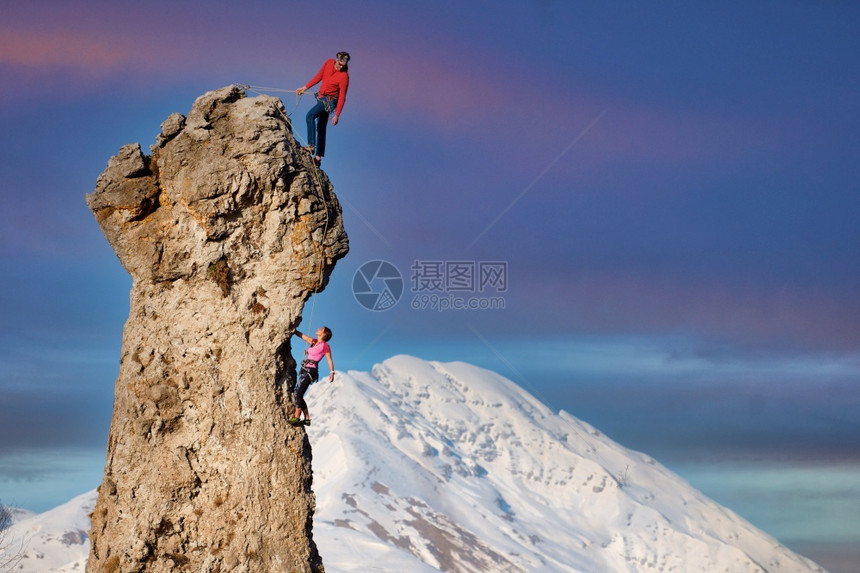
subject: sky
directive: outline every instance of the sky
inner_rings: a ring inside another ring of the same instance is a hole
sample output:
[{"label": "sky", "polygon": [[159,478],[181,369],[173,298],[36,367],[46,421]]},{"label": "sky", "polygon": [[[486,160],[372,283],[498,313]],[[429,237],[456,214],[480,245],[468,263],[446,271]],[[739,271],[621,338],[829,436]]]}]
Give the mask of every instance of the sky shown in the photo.
[{"label": "sky", "polygon": [[[0,286],[0,501],[43,511],[95,486],[100,479],[131,282],[83,202],[108,160],[123,144],[138,142],[147,151],[171,112],[187,113],[197,95],[232,83],[291,91],[304,84],[337,51],[349,51],[351,84],[340,123],[330,129],[324,167],[343,206],[351,253],[337,265],[326,290],[309,300],[302,327],[330,326],[336,369],[363,370],[399,352],[440,361],[461,360],[492,369],[516,381],[555,410],[567,410],[629,447],[647,452],[782,541],[837,571],[859,555],[844,553],[860,538],[826,542],[803,533],[793,504],[756,505],[755,491],[784,471],[813,512],[835,528],[860,531],[860,497],[844,483],[860,469],[860,141],[860,5],[847,1],[667,2],[379,2],[127,2],[84,0],[75,3],[36,1],[4,6],[0,29],[0,260],[5,278]],[[372,261],[386,261],[399,272],[404,287],[396,304],[387,310],[369,311],[353,296],[354,275]],[[283,99],[300,139],[311,97],[267,90]],[[504,281],[479,279],[481,266],[501,270]],[[750,475],[738,484],[719,476]]]}]

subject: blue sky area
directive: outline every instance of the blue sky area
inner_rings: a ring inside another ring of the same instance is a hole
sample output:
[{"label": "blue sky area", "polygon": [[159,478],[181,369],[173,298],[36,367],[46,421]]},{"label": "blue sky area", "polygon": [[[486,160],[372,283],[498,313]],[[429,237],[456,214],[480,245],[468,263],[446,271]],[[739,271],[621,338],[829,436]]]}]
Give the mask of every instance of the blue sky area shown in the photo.
[{"label": "blue sky area", "polygon": [[[341,200],[352,251],[304,313],[309,326],[330,325],[336,368],[362,370],[397,353],[471,362],[509,376],[555,409],[566,409],[629,447],[646,451],[767,531],[837,572],[859,564],[860,496],[848,485],[860,466],[860,75],[860,3],[788,0],[748,2],[365,2],[33,2],[6,5],[0,25],[0,258],[4,279],[0,287],[0,500],[43,511],[99,483],[130,282],[83,202],[109,158],[126,142],[150,146],[170,112],[187,113],[197,95],[233,83],[296,89],[340,49],[352,53],[350,89],[339,125],[331,129],[324,166]],[[505,263],[507,288],[422,290],[415,281],[432,263]],[[388,260],[403,276],[404,291],[393,309],[371,313],[353,298],[353,277],[365,262]],[[311,98],[283,97],[301,138]],[[855,533],[821,540],[801,525],[812,516],[830,529]],[[455,297],[504,308],[439,311]],[[766,503],[758,488],[772,483],[784,475],[779,503]]]}]

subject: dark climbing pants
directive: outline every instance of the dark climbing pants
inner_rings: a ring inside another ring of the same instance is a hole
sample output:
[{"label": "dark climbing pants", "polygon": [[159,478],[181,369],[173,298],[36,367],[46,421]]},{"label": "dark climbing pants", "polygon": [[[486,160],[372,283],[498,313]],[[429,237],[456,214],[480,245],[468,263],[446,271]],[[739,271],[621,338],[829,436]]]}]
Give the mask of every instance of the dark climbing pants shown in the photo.
[{"label": "dark climbing pants", "polygon": [[336,109],[337,104],[337,100],[333,98],[324,96],[318,96],[316,105],[311,108],[307,114],[306,118],[308,137],[308,144],[314,146],[316,156],[323,157],[325,152],[326,132],[330,113]]},{"label": "dark climbing pants", "polygon": [[294,397],[296,407],[306,411],[307,405],[304,399],[304,395],[311,384],[318,379],[318,373],[316,368],[311,369],[307,369],[303,367],[300,371],[299,379],[294,390]]}]

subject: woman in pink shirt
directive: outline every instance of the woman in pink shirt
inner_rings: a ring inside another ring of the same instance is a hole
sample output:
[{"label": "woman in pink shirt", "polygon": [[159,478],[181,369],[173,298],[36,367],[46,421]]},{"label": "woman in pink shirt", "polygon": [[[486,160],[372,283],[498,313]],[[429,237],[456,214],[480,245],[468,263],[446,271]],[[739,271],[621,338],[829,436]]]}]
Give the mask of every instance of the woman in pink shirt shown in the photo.
[{"label": "woman in pink shirt", "polygon": [[[318,364],[324,356],[328,362],[330,372],[329,377],[329,382],[333,382],[335,372],[330,348],[327,341],[331,339],[332,333],[328,327],[322,326],[316,332],[317,338],[312,338],[298,331],[294,333],[312,346],[306,352],[307,358],[302,361],[299,378],[294,390],[295,411],[293,416],[287,421],[293,425],[310,425],[310,417],[304,395],[311,384],[319,379]],[[304,419],[299,418],[303,413]]]},{"label": "woman in pink shirt", "polygon": [[306,148],[314,157],[315,164],[319,165],[325,152],[326,132],[327,123],[330,115],[332,126],[337,125],[339,117],[344,105],[349,83],[348,64],[350,57],[347,52],[339,52],[334,59],[330,59],[325,62],[319,72],[304,86],[296,90],[297,94],[302,94],[311,87],[321,82],[320,90],[316,95],[317,103],[308,113],[306,117],[308,136],[308,144]]}]

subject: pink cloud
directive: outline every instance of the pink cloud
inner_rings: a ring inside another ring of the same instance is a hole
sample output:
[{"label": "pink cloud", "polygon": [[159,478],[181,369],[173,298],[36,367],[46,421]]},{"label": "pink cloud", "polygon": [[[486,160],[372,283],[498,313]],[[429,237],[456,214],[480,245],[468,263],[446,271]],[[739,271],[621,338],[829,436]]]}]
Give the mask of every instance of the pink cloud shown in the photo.
[{"label": "pink cloud", "polygon": [[[607,112],[575,149],[575,156],[587,158],[591,166],[617,166],[619,161],[695,166],[738,162],[759,150],[779,144],[781,134],[760,120],[751,121],[717,110],[689,111],[657,108],[622,99],[611,101],[584,77],[582,83],[561,82],[544,61],[516,65],[495,48],[470,43],[468,38],[442,38],[428,33],[412,14],[393,29],[387,19],[366,18],[363,8],[338,10],[342,22],[323,35],[317,30],[275,25],[281,19],[294,22],[312,19],[311,10],[299,7],[276,9],[265,22],[253,18],[253,11],[221,14],[179,4],[157,13],[142,6],[130,7],[107,3],[101,6],[58,6],[44,16],[32,14],[0,24],[0,65],[13,67],[20,84],[36,89],[59,82],[53,76],[60,70],[68,76],[68,90],[108,83],[120,72],[131,82],[163,84],[196,76],[202,81],[257,83],[293,89],[311,77],[323,60],[340,48],[354,52],[353,80],[348,111],[410,131],[491,142],[500,162],[539,170],[596,117]],[[363,26],[348,25],[359,17]],[[205,84],[201,90],[220,86]]]},{"label": "pink cloud", "polygon": [[422,120],[444,130],[461,128],[474,123],[475,109],[493,100],[488,84],[488,79],[462,66],[448,66],[441,54],[429,54],[423,49],[419,55],[412,51],[398,53],[390,49],[366,55],[370,56],[354,74],[353,83],[368,87],[359,88],[370,96],[366,99],[364,112],[388,119],[406,116],[412,121]]},{"label": "pink cloud", "polygon": [[93,70],[113,69],[127,63],[130,59],[129,47],[113,40],[108,36],[85,33],[17,31],[5,30],[0,38],[0,64],[40,69],[63,67]]},{"label": "pink cloud", "polygon": [[[446,135],[514,143],[543,141],[562,150],[577,133],[605,110],[605,115],[576,150],[597,162],[626,160],[695,165],[716,160],[734,160],[775,140],[758,126],[715,113],[653,109],[625,101],[609,101],[586,83],[570,88],[540,62],[517,66],[493,49],[468,43],[464,38],[439,39],[412,22],[393,29],[375,19],[359,31],[344,25],[337,31],[338,46],[354,52],[352,104],[360,103],[363,115],[411,130],[419,128]],[[187,78],[191,72],[235,81],[271,85],[265,75],[277,77],[288,90],[307,80],[334,50],[323,47],[313,62],[309,59],[317,34],[301,30],[280,36],[268,22],[255,22],[243,13],[229,19],[179,6],[158,17],[148,10],[107,4],[97,9],[59,7],[44,19],[30,15],[14,26],[14,14],[0,34],[0,65],[13,67],[34,86],[59,70],[70,75],[70,82],[103,82],[120,70],[143,82],[155,73],[162,83],[168,78]],[[235,36],[247,38],[247,42],[226,41]],[[533,144],[536,153],[553,154]]]},{"label": "pink cloud", "polygon": [[366,54],[353,74],[356,94],[361,93],[362,112],[396,125],[410,126],[463,137],[491,138],[499,142],[523,143],[550,159],[554,149],[560,151],[597,117],[602,118],[575,149],[578,155],[585,154],[593,165],[614,164],[618,161],[675,166],[734,165],[765,153],[782,152],[792,143],[787,134],[791,126],[784,122],[781,127],[767,117],[750,117],[729,109],[709,109],[706,102],[694,108],[674,109],[670,105],[648,104],[602,95],[586,83],[572,88],[553,84],[550,74],[538,69],[499,68],[486,64],[494,60],[477,49],[459,51],[457,47],[433,44],[404,51],[385,47]]}]

